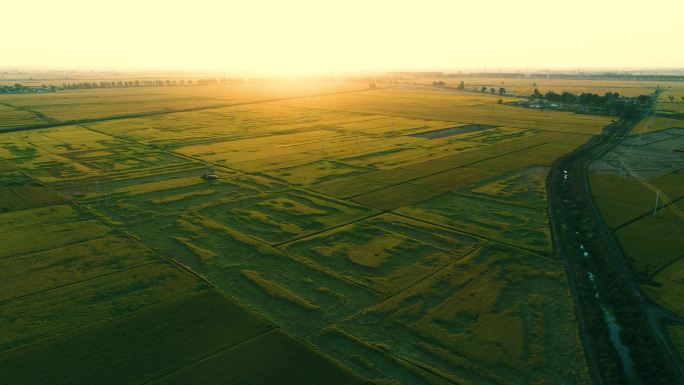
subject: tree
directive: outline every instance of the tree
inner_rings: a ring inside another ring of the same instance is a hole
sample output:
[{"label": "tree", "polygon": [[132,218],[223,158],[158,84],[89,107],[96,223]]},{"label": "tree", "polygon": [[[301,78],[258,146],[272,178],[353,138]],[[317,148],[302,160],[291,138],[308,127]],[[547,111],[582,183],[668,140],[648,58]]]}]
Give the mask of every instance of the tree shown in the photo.
[{"label": "tree", "polygon": [[682,96],[681,99],[682,103],[684,103],[684,96]]},{"label": "tree", "polygon": [[640,95],[637,97],[637,101],[642,105],[646,105],[651,102],[651,97],[647,95]]},{"label": "tree", "polygon": [[465,84],[464,81],[460,81],[459,86],[458,84],[457,89],[462,90],[465,88]]},{"label": "tree", "polygon": [[506,93],[506,89],[502,87],[500,87],[499,90],[499,95],[504,95]]},{"label": "tree", "polygon": [[490,87],[490,92],[493,94],[497,93],[496,92],[496,90],[493,86],[491,89]]},{"label": "tree", "polygon": [[481,88],[481,92],[485,93],[487,91],[487,87],[486,86],[482,86]]},{"label": "tree", "polygon": [[674,103],[674,101],[675,97],[673,95],[669,95],[668,97],[670,101],[670,103]]},{"label": "tree", "polygon": [[561,96],[561,101],[565,103],[573,103],[576,101],[577,97],[575,94],[565,91]]},{"label": "tree", "polygon": [[561,101],[561,95],[558,94],[551,90],[549,90],[544,96],[544,98],[550,101],[555,101],[553,102]]},{"label": "tree", "polygon": [[539,88],[534,88],[532,95],[533,98],[537,99],[541,99],[542,97],[542,95],[538,89]]}]

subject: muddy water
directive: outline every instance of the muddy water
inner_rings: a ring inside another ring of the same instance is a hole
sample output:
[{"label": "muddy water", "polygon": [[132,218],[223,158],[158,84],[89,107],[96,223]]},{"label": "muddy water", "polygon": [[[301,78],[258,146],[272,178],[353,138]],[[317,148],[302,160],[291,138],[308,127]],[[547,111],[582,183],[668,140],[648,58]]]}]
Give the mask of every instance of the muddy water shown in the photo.
[{"label": "muddy water", "polygon": [[620,356],[625,374],[628,377],[633,377],[634,373],[634,364],[630,356],[630,348],[624,344],[620,338],[620,332],[621,328],[617,322],[615,317],[609,309],[602,305],[601,307],[603,311],[605,321],[608,327],[611,341],[614,347]]},{"label": "muddy water", "polygon": [[[594,297],[598,300],[603,313],[604,319],[609,330],[609,337],[613,346],[616,350],[621,360],[625,375],[629,378],[634,378],[634,364],[630,356],[630,348],[624,344],[620,337],[620,332],[621,328],[611,310],[601,299],[600,293],[596,282],[598,278],[596,274],[592,272],[588,272],[587,275],[590,282],[591,282],[594,293]],[[583,252],[583,256],[586,258],[592,258],[590,253],[586,250],[584,246],[580,244],[580,248]]]}]

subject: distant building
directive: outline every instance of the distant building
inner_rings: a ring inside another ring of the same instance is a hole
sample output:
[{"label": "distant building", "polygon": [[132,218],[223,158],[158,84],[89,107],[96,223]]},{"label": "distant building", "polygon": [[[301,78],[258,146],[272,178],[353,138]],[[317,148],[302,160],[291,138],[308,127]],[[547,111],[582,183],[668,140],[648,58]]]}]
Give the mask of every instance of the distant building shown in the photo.
[{"label": "distant building", "polygon": [[401,79],[425,79],[444,78],[444,72],[414,72],[406,71],[404,72],[389,72],[388,75],[390,78]]}]

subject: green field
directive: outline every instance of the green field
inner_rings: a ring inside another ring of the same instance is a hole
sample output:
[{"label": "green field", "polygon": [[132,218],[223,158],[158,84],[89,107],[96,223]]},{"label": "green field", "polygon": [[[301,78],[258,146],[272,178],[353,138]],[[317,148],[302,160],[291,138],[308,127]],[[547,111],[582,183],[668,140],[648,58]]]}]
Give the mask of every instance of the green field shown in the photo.
[{"label": "green field", "polygon": [[[262,384],[285,383],[317,384],[321,383],[356,384],[360,383],[352,374],[334,365],[306,346],[294,340],[257,316],[248,312],[232,301],[215,292],[207,291],[200,294],[186,295],[165,305],[155,306],[129,317],[21,349],[14,350],[0,357],[3,369],[0,379],[5,383],[59,384],[111,384],[152,382],[157,383],[188,383],[204,376],[202,382],[237,383],[244,381]],[[273,357],[283,357],[275,367],[268,360]],[[250,356],[249,365],[241,361]]]},{"label": "green field", "polygon": [[[590,380],[563,266],[553,253],[547,212],[546,175],[553,160],[583,144],[610,122],[609,117],[530,109],[498,103],[499,96],[414,85],[385,85],[370,90],[366,82],[260,84],[250,82],[210,86],[127,89],[98,89],[0,96],[10,124],[33,124],[15,117],[30,110],[69,125],[0,133],[0,229],[4,234],[0,257],[0,382],[127,384],[140,383],[351,384],[587,384]],[[626,253],[663,285],[653,294],[660,303],[677,304],[677,255],[663,252],[656,261],[642,261],[643,250],[631,249]],[[611,184],[614,178],[596,174],[591,184],[599,199],[627,190],[618,202],[631,210],[605,216],[616,229],[650,208],[636,199],[653,193]],[[655,182],[673,196],[680,192],[677,172],[659,176]],[[658,227],[646,220],[619,229],[628,237]],[[677,237],[672,232],[660,231],[653,248]],[[655,222],[676,220],[666,213]]]}]

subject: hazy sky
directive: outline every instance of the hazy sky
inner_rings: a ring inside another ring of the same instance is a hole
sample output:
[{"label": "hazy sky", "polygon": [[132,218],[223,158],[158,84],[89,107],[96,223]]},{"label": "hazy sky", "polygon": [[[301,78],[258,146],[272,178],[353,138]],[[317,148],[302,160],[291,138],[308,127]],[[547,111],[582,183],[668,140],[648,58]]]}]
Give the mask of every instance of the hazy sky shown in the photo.
[{"label": "hazy sky", "polygon": [[641,67],[684,67],[684,0],[577,0],[431,1],[318,0],[246,1],[51,0],[41,1],[21,0],[5,2],[0,8],[3,16],[0,22],[0,67],[20,67],[70,69],[121,69],[206,70],[268,74],[293,74],[398,70],[459,70],[470,69],[495,71],[513,68],[563,68],[570,69],[606,67],[634,68]]}]

